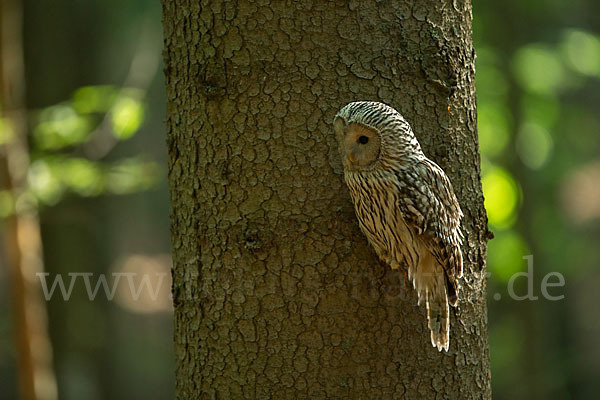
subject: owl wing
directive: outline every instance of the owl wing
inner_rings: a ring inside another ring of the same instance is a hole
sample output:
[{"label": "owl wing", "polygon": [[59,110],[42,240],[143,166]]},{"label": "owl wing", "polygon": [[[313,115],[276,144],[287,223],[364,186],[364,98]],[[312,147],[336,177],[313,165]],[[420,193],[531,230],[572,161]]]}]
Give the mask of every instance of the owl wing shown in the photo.
[{"label": "owl wing", "polygon": [[400,186],[399,206],[407,224],[415,230],[436,259],[444,269],[448,283],[449,300],[452,305],[456,304],[459,286],[457,280],[463,275],[463,262],[461,248],[463,237],[460,228],[460,221],[463,215],[449,179],[440,167],[431,160],[424,158],[411,167],[398,172],[404,175],[398,179]]}]

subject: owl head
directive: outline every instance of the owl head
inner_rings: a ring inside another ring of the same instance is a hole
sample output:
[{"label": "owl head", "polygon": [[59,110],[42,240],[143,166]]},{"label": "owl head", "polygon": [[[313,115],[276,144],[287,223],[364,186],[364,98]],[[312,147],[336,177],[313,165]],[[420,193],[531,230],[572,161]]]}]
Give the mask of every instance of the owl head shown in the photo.
[{"label": "owl head", "polygon": [[369,101],[351,102],[338,112],[334,119],[334,126],[340,154],[344,168],[348,171],[367,171],[386,167],[395,168],[395,163],[407,161],[407,157],[411,157],[415,154],[422,154],[419,144],[413,134],[409,125],[399,112],[389,106],[382,103]]}]

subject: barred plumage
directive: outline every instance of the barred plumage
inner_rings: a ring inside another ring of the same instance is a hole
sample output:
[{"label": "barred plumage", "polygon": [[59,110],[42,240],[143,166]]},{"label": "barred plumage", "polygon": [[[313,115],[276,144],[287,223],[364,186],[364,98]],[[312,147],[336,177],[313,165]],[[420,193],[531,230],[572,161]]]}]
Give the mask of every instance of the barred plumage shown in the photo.
[{"label": "barred plumage", "polygon": [[344,168],[344,176],[352,198],[360,227],[380,258],[394,269],[402,267],[407,268],[408,277],[417,291],[419,304],[425,301],[432,344],[440,350],[449,350],[449,304],[456,307],[460,288],[458,280],[463,274],[461,219],[463,215],[449,180],[441,168],[425,156],[409,125],[395,109],[379,102],[353,102],[342,108],[335,117],[334,124]]}]

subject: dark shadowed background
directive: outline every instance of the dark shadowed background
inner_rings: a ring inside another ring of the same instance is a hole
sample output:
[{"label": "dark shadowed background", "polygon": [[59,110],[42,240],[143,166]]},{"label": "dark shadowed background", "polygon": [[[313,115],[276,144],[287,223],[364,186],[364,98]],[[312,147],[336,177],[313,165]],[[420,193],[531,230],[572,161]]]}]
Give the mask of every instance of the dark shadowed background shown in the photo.
[{"label": "dark shadowed background", "polygon": [[[86,399],[173,398],[174,384],[170,292],[169,223],[164,117],[165,111],[160,3],[139,0],[23,1],[23,44],[29,156],[25,187],[13,187],[0,177],[0,240],[10,242],[9,219],[16,213],[38,211],[46,276],[23,275],[40,293],[39,315],[47,314],[46,343],[51,343],[53,358],[40,377],[45,399]],[[600,3],[589,0],[511,0],[500,2],[474,0],[474,37],[477,54],[477,90],[482,179],[490,226],[496,237],[489,244],[489,318],[493,390],[495,399],[589,399],[597,397],[596,383],[600,377],[600,292],[600,41]],[[16,324],[20,291],[14,286],[8,250],[0,248],[0,399],[18,399],[17,339],[24,334]],[[0,120],[0,154],[10,147],[14,132],[5,116]],[[49,291],[58,277],[64,279],[67,301],[58,284],[45,302],[42,281]],[[104,276],[114,293],[93,290]]]}]

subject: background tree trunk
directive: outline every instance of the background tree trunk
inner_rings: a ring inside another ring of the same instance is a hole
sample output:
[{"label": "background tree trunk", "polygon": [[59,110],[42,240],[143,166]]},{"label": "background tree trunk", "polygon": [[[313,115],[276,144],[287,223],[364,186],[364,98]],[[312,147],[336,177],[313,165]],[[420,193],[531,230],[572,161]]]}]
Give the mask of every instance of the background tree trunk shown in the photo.
[{"label": "background tree trunk", "polygon": [[[420,2],[400,1],[313,1],[279,2],[163,0],[170,170],[175,321],[176,386],[178,398],[335,398],[486,399],[491,397],[487,332],[485,257],[487,226],[479,177],[474,84],[474,55],[471,39],[471,6],[469,1]],[[408,119],[427,154],[449,174],[464,212],[465,275],[459,308],[452,312],[450,352],[441,354],[430,345],[424,307],[418,307],[415,293],[407,284],[403,275],[382,265],[360,232],[343,178],[331,124],[335,112],[349,101],[366,99],[383,101],[395,107]]]},{"label": "background tree trunk", "polygon": [[[15,205],[13,212],[6,216],[0,216],[0,254],[5,251],[10,277],[12,316],[14,320],[14,352],[16,356],[19,394],[22,400],[55,400],[57,396],[56,380],[53,367],[52,346],[48,333],[47,304],[42,297],[37,274],[44,271],[39,220],[37,212],[32,205],[19,207]],[[12,196],[18,205],[17,199],[25,192],[29,162],[29,154],[27,142],[27,121],[22,33],[22,2],[18,0],[1,0],[0,5],[0,132],[0,136],[4,135],[9,138],[4,144],[0,138],[0,191],[4,190]],[[4,382],[1,395],[11,394],[10,385],[6,389]]]}]

